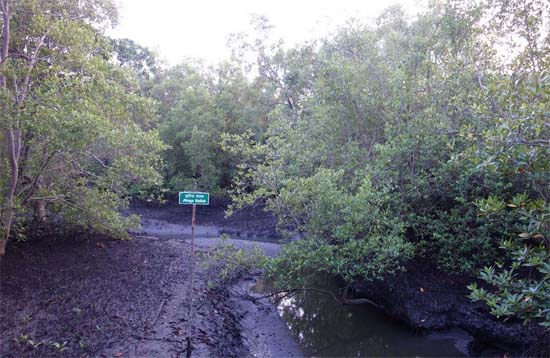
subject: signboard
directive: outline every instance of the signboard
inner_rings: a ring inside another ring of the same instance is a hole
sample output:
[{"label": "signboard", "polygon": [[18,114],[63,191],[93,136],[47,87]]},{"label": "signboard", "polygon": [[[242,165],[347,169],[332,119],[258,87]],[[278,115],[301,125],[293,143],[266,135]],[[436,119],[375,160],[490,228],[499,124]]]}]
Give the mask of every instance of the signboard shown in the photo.
[{"label": "signboard", "polygon": [[209,193],[199,192],[179,192],[179,204],[182,205],[209,205]]}]

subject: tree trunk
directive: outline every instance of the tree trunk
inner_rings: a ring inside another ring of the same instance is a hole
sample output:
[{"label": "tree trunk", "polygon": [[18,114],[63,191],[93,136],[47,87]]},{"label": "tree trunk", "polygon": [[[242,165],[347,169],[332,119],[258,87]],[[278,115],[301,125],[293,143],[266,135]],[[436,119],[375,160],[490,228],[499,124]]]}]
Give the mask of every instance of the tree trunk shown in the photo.
[{"label": "tree trunk", "polygon": [[18,130],[8,129],[7,134],[8,153],[9,159],[9,168],[10,168],[8,185],[6,197],[6,213],[4,233],[0,247],[3,246],[0,250],[0,256],[5,253],[5,246],[9,238],[13,221],[15,214],[15,195],[18,179],[19,170],[18,165],[20,150],[20,131]]},{"label": "tree trunk", "polygon": [[[15,213],[15,205],[14,198],[18,177],[18,154],[20,141],[17,137],[17,132],[14,132],[13,128],[10,123],[6,132],[6,142],[8,147],[9,165],[9,177],[8,186],[6,194],[6,211],[4,223],[4,231],[0,236],[0,257],[4,255],[6,246],[10,233],[13,220]],[[10,15],[9,2],[6,0],[0,0],[3,18],[2,41],[2,48],[0,52],[0,69],[4,70],[8,57],[8,53],[10,34]],[[0,73],[0,90],[7,91],[6,77]],[[8,112],[5,103],[2,103],[3,116],[8,116]]]},{"label": "tree trunk", "polygon": [[[41,224],[46,222],[46,201],[42,199],[38,199],[36,203],[35,209],[36,211],[36,218],[38,223]],[[39,193],[40,193],[40,191],[44,186],[44,179],[42,175],[39,175],[36,186]]]},{"label": "tree trunk", "polygon": [[5,252],[6,244],[7,244],[7,240],[4,240],[3,238],[1,239],[0,240],[0,261],[3,256],[4,256]]}]

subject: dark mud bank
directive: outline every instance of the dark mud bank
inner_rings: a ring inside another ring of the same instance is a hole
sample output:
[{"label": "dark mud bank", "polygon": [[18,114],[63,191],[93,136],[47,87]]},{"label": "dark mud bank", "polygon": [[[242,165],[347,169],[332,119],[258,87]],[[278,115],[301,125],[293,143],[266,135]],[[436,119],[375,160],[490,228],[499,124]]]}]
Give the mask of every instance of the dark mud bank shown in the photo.
[{"label": "dark mud bank", "polygon": [[507,352],[514,355],[550,357],[550,333],[541,326],[534,323],[526,325],[518,321],[503,322],[490,315],[484,304],[472,302],[467,296],[470,292],[465,288],[473,279],[465,277],[452,277],[441,272],[435,271],[427,266],[416,265],[412,267],[408,267],[407,271],[381,282],[365,282],[355,286],[355,296],[360,297],[366,297],[381,304],[385,313],[392,318],[403,322],[413,329],[420,331],[439,331],[459,328],[471,334],[474,339],[467,348],[472,356],[497,356]]},{"label": "dark mud bank", "polygon": [[[210,197],[210,205],[206,206],[198,206],[196,213],[196,225],[215,226],[218,235],[227,234],[234,238],[265,239],[277,241],[282,238],[276,229],[276,218],[270,213],[264,210],[264,206],[260,204],[235,212],[231,217],[225,218],[225,211],[230,202],[227,198],[222,198]],[[140,201],[135,200],[131,204],[130,208],[126,213],[137,214],[144,218],[160,220],[178,224],[190,225],[192,212],[192,207],[189,205],[181,205],[175,200],[164,203]]]}]

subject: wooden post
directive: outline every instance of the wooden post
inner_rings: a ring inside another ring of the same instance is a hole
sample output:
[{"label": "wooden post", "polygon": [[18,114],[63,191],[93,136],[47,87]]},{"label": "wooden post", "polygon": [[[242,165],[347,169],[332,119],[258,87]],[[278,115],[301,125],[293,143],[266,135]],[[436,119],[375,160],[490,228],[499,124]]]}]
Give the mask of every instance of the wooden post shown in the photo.
[{"label": "wooden post", "polygon": [[[195,226],[196,210],[196,206],[197,205],[193,204],[192,209],[192,228],[191,226],[192,235],[191,239],[192,239],[191,245],[192,249],[192,257],[193,261],[192,270],[194,265],[195,251]],[[194,183],[194,190],[196,193],[197,187],[197,182],[195,178]]]},{"label": "wooden post", "polygon": [[[195,232],[196,210],[196,206],[194,203],[192,206],[192,211],[191,242],[191,258],[192,262],[191,263],[191,295],[193,295],[193,276],[194,272],[195,256]],[[194,190],[196,193],[197,187],[197,182],[195,178],[194,183]]]},{"label": "wooden post", "polygon": [[[190,289],[189,296],[190,298],[188,316],[188,331],[189,329],[187,340],[187,357],[191,357],[192,343],[192,338],[194,334],[193,310],[194,292],[194,277],[195,255],[195,230],[196,210],[196,206],[197,205],[193,204],[192,209],[191,244],[191,256],[190,279]],[[197,182],[195,178],[194,183],[194,190],[196,193],[197,187]]]}]

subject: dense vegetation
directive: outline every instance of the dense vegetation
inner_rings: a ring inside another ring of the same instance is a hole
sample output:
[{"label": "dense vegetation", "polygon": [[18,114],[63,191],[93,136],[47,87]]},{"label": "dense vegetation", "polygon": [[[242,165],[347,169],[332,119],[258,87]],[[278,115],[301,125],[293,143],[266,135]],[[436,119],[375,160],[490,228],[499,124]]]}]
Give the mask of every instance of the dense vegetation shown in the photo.
[{"label": "dense vegetation", "polygon": [[545,325],[550,325],[550,214],[548,202],[550,191],[550,40],[548,28],[549,6],[544,2],[450,2],[435,5],[412,22],[397,8],[388,9],[374,24],[356,23],[342,29],[332,38],[287,51],[275,48],[258,47],[258,76],[279,87],[275,98],[281,103],[270,113],[271,122],[262,141],[249,134],[224,135],[223,147],[240,159],[234,188],[235,208],[263,199],[279,219],[281,229],[302,235],[303,239],[287,246],[284,254],[273,262],[271,274],[279,283],[307,285],[308,278],[318,272],[342,275],[348,282],[381,279],[401,269],[408,260],[423,259],[450,273],[480,276],[490,289],[471,285],[472,299],[485,301],[497,317],[519,316],[527,320],[535,319]]},{"label": "dense vegetation", "polygon": [[116,9],[111,1],[15,1],[1,0],[2,42],[0,66],[1,110],[1,181],[0,223],[2,230],[0,253],[4,253],[4,248],[10,232],[23,234],[24,222],[32,217],[27,214],[35,212],[35,221],[40,222],[46,220],[46,209],[61,216],[67,223],[74,223],[119,236],[127,236],[126,228],[135,223],[135,218],[122,218],[115,209],[120,205],[132,186],[139,183],[143,186],[154,185],[162,180],[156,170],[163,145],[156,131],[151,130],[155,117],[151,99],[141,96],[138,78],[134,72],[122,69],[116,62],[111,41],[98,30],[116,20]]},{"label": "dense vegetation", "polygon": [[193,60],[172,68],[163,68],[150,51],[128,40],[109,40],[100,29],[117,18],[110,0],[49,2],[0,0],[3,27],[0,75],[2,109],[0,222],[3,246],[9,236],[22,232],[24,220],[45,220],[45,213],[59,213],[64,220],[122,236],[133,223],[116,212],[129,196],[148,195],[188,188],[195,178],[202,189],[233,196],[232,211],[261,200],[277,217],[282,233],[302,238],[286,246],[283,254],[271,263],[270,273],[280,284],[307,285],[310,276],[319,272],[342,275],[348,282],[382,279],[403,269],[408,261],[421,259],[451,274],[478,276],[488,285],[470,287],[472,299],[485,301],[497,317],[517,316],[550,326],[550,5],[544,0],[433,1],[428,10],[411,19],[398,7],[389,8],[373,22],[352,21],[330,37],[290,48],[270,37],[270,25],[264,17],[255,19],[255,35],[235,34],[231,39],[233,59],[213,67]]}]

